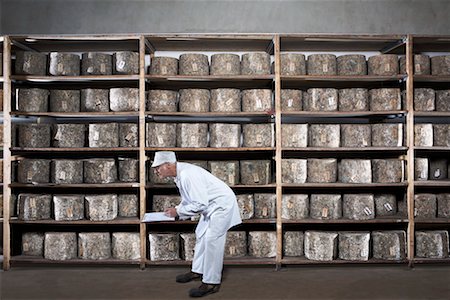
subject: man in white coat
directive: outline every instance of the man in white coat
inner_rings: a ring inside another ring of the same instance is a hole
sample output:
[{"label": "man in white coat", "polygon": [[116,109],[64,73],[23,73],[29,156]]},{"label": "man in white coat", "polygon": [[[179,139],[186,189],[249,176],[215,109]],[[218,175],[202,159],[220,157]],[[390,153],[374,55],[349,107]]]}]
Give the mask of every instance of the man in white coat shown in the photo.
[{"label": "man in white coat", "polygon": [[242,222],[239,211],[236,197],[231,188],[222,181],[203,168],[187,163],[177,162],[175,153],[170,151],[156,152],[152,167],[157,175],[163,178],[168,177],[173,177],[181,195],[181,201],[179,205],[165,210],[167,216],[185,219],[200,215],[200,219],[195,231],[196,237],[196,242],[191,272],[177,276],[176,282],[184,283],[201,278],[203,283],[199,287],[191,289],[189,293],[190,297],[201,297],[218,291],[220,287],[227,230]]}]

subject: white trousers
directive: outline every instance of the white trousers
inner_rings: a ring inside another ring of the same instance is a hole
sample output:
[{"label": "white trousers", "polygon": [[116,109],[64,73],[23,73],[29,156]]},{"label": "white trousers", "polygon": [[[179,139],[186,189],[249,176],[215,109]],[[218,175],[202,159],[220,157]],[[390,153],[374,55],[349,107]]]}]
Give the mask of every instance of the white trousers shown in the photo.
[{"label": "white trousers", "polygon": [[197,236],[194,252],[194,256],[192,266],[192,272],[203,274],[203,283],[210,284],[220,284],[221,280],[223,265],[224,251],[226,239],[226,231],[222,236],[213,235],[209,229],[199,238]]}]

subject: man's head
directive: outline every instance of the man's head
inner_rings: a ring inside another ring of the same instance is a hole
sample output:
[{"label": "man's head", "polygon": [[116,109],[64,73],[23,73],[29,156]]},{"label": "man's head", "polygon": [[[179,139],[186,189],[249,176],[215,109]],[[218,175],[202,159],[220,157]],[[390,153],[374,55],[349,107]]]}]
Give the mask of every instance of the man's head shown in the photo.
[{"label": "man's head", "polygon": [[153,162],[151,166],[154,170],[157,175],[162,178],[169,177],[175,177],[176,175],[176,157],[174,152],[170,151],[160,151],[155,153],[154,161]]}]

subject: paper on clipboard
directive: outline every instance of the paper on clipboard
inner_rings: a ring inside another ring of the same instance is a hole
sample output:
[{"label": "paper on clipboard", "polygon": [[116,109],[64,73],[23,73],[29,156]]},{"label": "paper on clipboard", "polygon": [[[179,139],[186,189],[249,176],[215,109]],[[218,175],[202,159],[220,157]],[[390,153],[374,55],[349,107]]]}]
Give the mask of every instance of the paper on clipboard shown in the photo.
[{"label": "paper on clipboard", "polygon": [[143,217],[142,222],[151,222],[168,221],[174,221],[175,219],[174,217],[170,217],[166,216],[164,212],[153,212],[149,213],[145,213],[144,215],[144,219]]}]

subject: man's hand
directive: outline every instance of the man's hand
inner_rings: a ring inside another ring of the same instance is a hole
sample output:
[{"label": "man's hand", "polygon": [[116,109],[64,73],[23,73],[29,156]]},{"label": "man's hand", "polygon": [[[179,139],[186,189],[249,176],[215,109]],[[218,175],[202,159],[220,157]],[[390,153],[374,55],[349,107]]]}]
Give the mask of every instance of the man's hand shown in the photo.
[{"label": "man's hand", "polygon": [[176,209],[177,208],[172,208],[174,207],[170,208],[169,208],[165,210],[165,215],[169,217],[177,217],[178,215]]}]

